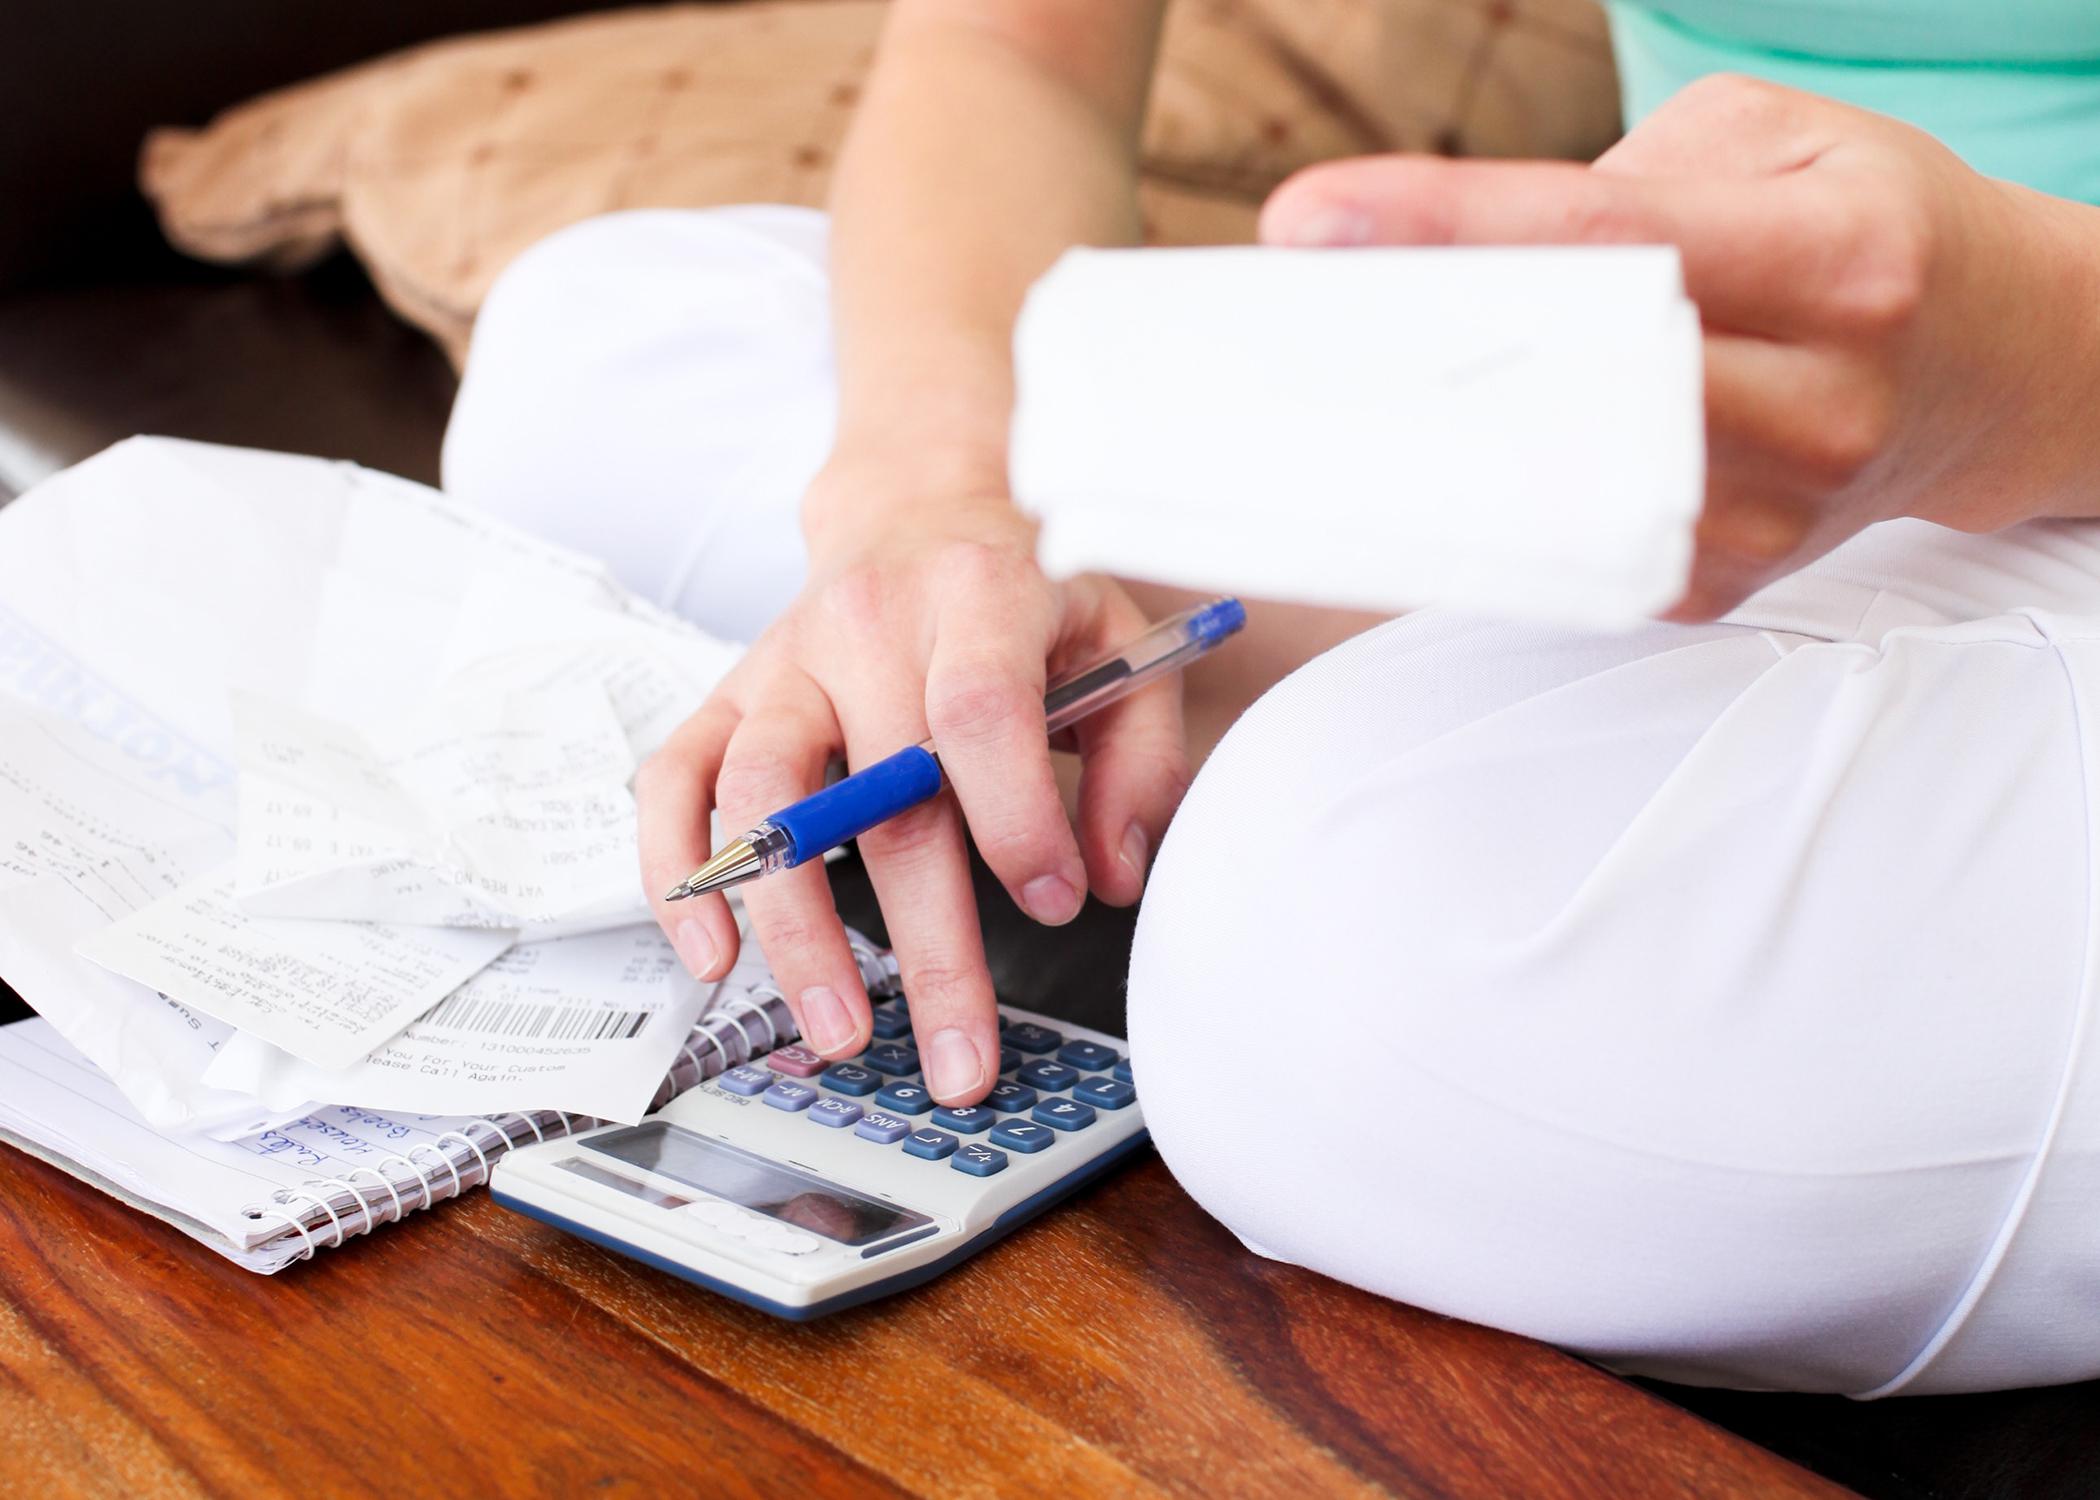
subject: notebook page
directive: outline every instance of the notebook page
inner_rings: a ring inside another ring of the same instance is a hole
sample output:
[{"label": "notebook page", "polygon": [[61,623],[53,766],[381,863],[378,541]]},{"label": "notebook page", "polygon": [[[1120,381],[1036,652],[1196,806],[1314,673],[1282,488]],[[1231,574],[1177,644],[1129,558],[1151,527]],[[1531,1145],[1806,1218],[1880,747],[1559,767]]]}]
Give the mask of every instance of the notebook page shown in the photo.
[{"label": "notebook page", "polygon": [[[437,1146],[445,1131],[488,1130],[474,1117],[397,1115],[368,1110],[325,1108],[237,1143],[166,1135],[144,1123],[113,1083],[39,1017],[0,1027],[0,1131],[28,1143],[33,1153],[106,1188],[253,1270],[276,1271],[298,1255],[304,1242],[270,1206],[318,1180],[355,1174],[369,1195],[385,1198],[370,1173],[382,1169],[388,1181],[412,1188],[416,1177],[386,1163],[420,1145],[435,1148],[478,1181],[472,1152],[453,1141]],[[425,1150],[417,1160],[431,1163],[436,1151]]]}]

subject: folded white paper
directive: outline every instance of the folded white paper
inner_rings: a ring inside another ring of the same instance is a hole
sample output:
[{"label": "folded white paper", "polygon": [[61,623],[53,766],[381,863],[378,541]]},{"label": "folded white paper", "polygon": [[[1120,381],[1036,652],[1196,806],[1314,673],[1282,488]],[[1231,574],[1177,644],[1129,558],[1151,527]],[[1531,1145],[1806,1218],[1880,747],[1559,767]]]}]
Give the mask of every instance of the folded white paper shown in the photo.
[{"label": "folded white paper", "polygon": [[1016,499],[1042,520],[1040,559],[1056,575],[1094,570],[1249,596],[1392,610],[1432,603],[1593,625],[1626,624],[1666,609],[1684,592],[1704,477],[1701,332],[1673,246],[1530,248],[1082,250],[1067,253],[1031,290],[1015,332],[1017,395],[1010,469]]}]

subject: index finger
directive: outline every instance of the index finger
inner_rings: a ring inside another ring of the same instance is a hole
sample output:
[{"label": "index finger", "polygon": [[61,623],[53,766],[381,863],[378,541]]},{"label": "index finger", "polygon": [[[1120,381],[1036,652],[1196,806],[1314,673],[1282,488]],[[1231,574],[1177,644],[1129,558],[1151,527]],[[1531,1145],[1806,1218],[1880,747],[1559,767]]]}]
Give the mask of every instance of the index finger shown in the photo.
[{"label": "index finger", "polygon": [[711,813],[710,796],[726,745],[739,717],[728,704],[711,702],[690,717],[640,769],[635,780],[641,877],[655,917],[693,977],[712,981],[727,973],[737,957],[739,942],[736,922],[720,894],[669,902],[664,894],[687,877],[710,855]]},{"label": "index finger", "polygon": [[1829,218],[1809,209],[1808,196],[1827,190],[1798,173],[1768,178],[1636,177],[1596,171],[1575,163],[1464,161],[1415,156],[1386,156],[1323,164],[1297,174],[1271,195],[1260,219],[1263,243],[1298,246],[1672,244],[1680,250],[1687,291],[1708,322],[1735,329],[1772,331],[1810,320],[1846,248],[1845,237],[1811,229]]}]

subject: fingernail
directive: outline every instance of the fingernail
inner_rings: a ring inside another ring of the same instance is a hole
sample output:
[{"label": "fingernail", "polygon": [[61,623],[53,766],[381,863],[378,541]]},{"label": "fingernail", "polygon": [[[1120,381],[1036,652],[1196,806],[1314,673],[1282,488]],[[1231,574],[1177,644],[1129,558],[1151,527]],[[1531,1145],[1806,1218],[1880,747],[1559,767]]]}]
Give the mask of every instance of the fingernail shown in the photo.
[{"label": "fingernail", "polygon": [[925,1077],[929,1088],[937,1099],[945,1101],[967,1095],[979,1088],[984,1078],[983,1063],[977,1048],[960,1029],[946,1028],[935,1033],[925,1052]]},{"label": "fingernail", "polygon": [[1146,874],[1149,845],[1144,829],[1135,821],[1127,827],[1120,846],[1120,859],[1142,884]]},{"label": "fingernail", "polygon": [[1023,908],[1036,920],[1046,925],[1063,925],[1077,915],[1081,902],[1080,894],[1071,883],[1056,875],[1044,875],[1027,882],[1021,892]]},{"label": "fingernail", "polygon": [[855,1026],[841,997],[829,987],[818,986],[803,990],[800,996],[805,1041],[819,1053],[827,1055],[847,1048],[855,1039]]},{"label": "fingernail", "polygon": [[1311,247],[1337,247],[1358,246],[1370,243],[1373,233],[1371,219],[1361,210],[1343,205],[1328,204],[1321,206],[1286,224],[1280,242],[1288,246]]},{"label": "fingernail", "polygon": [[687,918],[680,923],[673,938],[674,948],[690,974],[697,978],[704,978],[718,956],[716,945],[698,918]]}]

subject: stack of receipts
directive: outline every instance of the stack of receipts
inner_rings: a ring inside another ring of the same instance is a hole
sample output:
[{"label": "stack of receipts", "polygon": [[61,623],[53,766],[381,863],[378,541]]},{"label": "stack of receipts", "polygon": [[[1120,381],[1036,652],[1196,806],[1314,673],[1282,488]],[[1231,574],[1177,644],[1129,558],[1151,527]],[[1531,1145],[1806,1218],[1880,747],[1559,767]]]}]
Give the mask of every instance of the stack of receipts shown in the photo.
[{"label": "stack of receipts", "polygon": [[713,1005],[736,996],[750,1022],[735,1044],[747,1053],[780,1040],[786,1012],[752,1007],[753,975],[734,975],[712,996],[688,976],[650,919],[636,874],[632,773],[735,659],[733,650],[623,593],[596,563],[525,537],[421,487],[341,463],[137,438],[57,476],[0,511],[0,974],[40,1015],[0,1031],[0,1134],[71,1163],[242,1252],[291,1233],[282,1213],[234,1214],[226,1196],[381,1166],[380,1185],[483,1155],[479,1116],[513,1111],[536,1132],[558,1112],[632,1121],[652,1107]]},{"label": "stack of receipts", "polygon": [[1683,595],[1703,491],[1702,343],[1674,246],[1503,248],[1080,250],[1067,253],[1032,289],[1017,326],[1011,476],[1017,500],[1041,519],[1040,558],[1057,575],[1090,570],[1257,597],[1387,610],[1437,603],[1585,625],[1624,625],[1664,610]]}]

